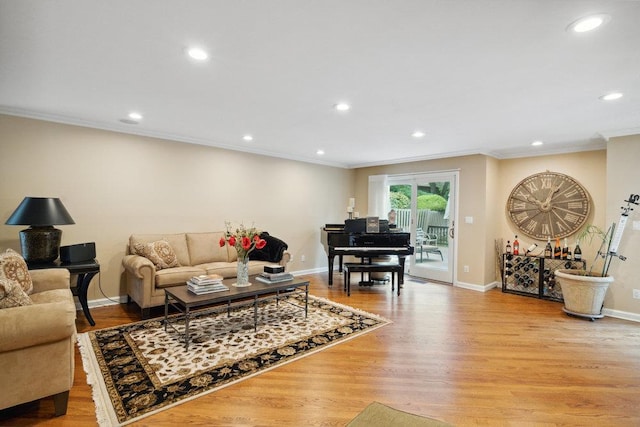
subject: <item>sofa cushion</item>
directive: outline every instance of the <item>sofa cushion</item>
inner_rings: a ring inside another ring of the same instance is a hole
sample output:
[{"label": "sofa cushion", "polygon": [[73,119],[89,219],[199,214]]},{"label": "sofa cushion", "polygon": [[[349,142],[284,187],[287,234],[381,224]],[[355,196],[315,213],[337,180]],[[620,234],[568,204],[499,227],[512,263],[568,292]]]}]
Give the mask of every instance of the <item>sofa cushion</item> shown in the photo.
[{"label": "sofa cushion", "polygon": [[237,262],[228,263],[230,262],[212,262],[198,265],[198,267],[204,269],[207,274],[217,274],[225,278],[236,277],[237,271]]},{"label": "sofa cushion", "polygon": [[33,285],[31,277],[28,271],[27,264],[21,255],[12,249],[7,249],[4,253],[0,254],[0,279],[4,279],[18,284],[26,294],[31,294],[33,290]]},{"label": "sofa cushion", "polygon": [[73,299],[73,295],[71,294],[71,290],[67,288],[68,289],[53,289],[37,293],[32,294],[30,297],[34,304],[40,304],[53,303],[64,302],[69,304],[75,312],[75,305]]},{"label": "sofa cushion", "polygon": [[134,234],[130,236],[129,243],[131,253],[135,253],[133,248],[136,243],[144,243],[142,244],[150,243],[161,240],[167,241],[175,253],[176,254],[179,265],[184,266],[193,265],[190,260],[185,233],[179,233],[177,234]]},{"label": "sofa cushion", "polygon": [[186,283],[191,277],[206,274],[205,270],[197,267],[189,266],[185,266],[183,267],[178,267],[157,271],[155,278],[155,284],[157,288],[162,288],[180,285],[186,285]]},{"label": "sofa cushion", "polygon": [[136,254],[143,256],[153,262],[157,270],[175,267],[179,266],[176,254],[170,244],[164,240],[160,240],[150,243],[136,243],[133,248]]},{"label": "sofa cushion", "polygon": [[24,291],[20,285],[16,282],[3,279],[0,279],[0,309],[30,305],[34,303],[32,301]]},{"label": "sofa cushion", "polygon": [[[206,270],[207,274],[218,274],[226,278],[232,278],[237,276],[237,262],[226,263],[224,262],[212,262],[214,263],[209,263],[198,265],[199,268]],[[271,264],[267,262],[257,261],[249,261],[248,267],[249,269],[249,275],[256,275],[264,272],[264,266]]]},{"label": "sofa cushion", "polygon": [[226,247],[220,247],[220,239],[224,236],[224,232],[210,232],[206,233],[187,233],[186,236],[191,263],[191,265],[196,265],[213,262],[229,262],[228,251]]},{"label": "sofa cushion", "polygon": [[237,251],[234,247],[227,244],[225,244],[224,248],[228,249],[227,250],[229,262],[236,262],[238,259],[238,255]]}]

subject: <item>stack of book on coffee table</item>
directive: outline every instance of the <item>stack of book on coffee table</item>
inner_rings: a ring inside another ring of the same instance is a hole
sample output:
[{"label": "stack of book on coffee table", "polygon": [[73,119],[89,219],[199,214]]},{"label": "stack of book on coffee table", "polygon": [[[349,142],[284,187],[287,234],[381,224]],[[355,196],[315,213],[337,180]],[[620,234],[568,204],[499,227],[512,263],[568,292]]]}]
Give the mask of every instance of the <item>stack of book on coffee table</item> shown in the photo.
[{"label": "stack of book on coffee table", "polygon": [[257,280],[264,283],[271,284],[292,280],[295,277],[291,273],[287,273],[283,271],[282,272],[272,273],[265,271],[256,277],[256,281]]},{"label": "stack of book on coffee table", "polygon": [[222,283],[223,277],[216,274],[210,275],[202,275],[193,277],[187,281],[187,289],[195,294],[200,295],[216,292],[224,291],[228,291],[230,289]]}]

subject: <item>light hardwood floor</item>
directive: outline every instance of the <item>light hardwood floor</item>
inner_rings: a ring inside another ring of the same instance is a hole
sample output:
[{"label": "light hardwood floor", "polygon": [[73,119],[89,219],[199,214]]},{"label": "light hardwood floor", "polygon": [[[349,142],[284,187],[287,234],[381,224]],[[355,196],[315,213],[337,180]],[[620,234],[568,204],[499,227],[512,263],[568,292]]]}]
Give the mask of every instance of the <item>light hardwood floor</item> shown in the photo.
[{"label": "light hardwood floor", "polygon": [[[591,321],[569,317],[561,311],[562,304],[502,293],[498,289],[483,293],[443,285],[407,280],[400,296],[391,293],[389,286],[353,287],[350,298],[342,291],[342,280],[336,272],[333,289],[327,287],[326,274],[310,275],[312,294],[363,309],[390,319],[393,323],[360,337],[147,418],[136,424],[142,426],[173,426],[181,424],[223,426],[343,426],[373,400],[404,410],[440,419],[459,426],[640,426],[640,324],[611,318]],[[0,412],[0,425],[84,426],[97,425],[91,394],[80,358],[76,353],[76,372],[67,415],[53,419],[53,401],[47,399]],[[139,320],[139,311],[134,304],[92,309],[98,329]],[[77,323],[80,332],[92,329],[79,311]]]}]

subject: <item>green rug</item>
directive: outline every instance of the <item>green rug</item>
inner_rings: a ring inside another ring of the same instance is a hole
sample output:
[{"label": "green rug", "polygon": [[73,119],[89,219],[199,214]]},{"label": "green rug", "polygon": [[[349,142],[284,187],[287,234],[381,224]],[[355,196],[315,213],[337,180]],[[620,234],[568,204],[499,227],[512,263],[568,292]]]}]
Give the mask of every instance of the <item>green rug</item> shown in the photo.
[{"label": "green rug", "polygon": [[346,426],[349,427],[445,427],[453,426],[438,420],[413,414],[395,409],[377,402],[373,402],[367,407]]},{"label": "green rug", "polygon": [[[390,322],[382,317],[309,295],[309,309],[307,319],[299,307],[303,297],[299,292],[287,296],[289,304],[281,299],[277,307],[274,300],[264,301],[259,304],[258,330],[253,332],[253,306],[234,307],[228,315],[226,308],[199,312],[190,321],[191,343],[186,351],[181,336],[170,329],[165,333],[163,319],[155,319],[79,334],[78,340],[88,382],[92,387],[98,422],[101,426],[124,425],[285,364],[386,325]],[[184,326],[174,314],[177,329],[182,331]]]}]

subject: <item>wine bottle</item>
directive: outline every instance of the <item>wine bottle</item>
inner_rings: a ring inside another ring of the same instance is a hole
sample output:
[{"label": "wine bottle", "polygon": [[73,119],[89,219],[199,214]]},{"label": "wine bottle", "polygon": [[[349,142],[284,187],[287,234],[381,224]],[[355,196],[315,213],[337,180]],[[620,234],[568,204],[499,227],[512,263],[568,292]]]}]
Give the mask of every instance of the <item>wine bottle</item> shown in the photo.
[{"label": "wine bottle", "polygon": [[579,239],[578,241],[577,239],[575,248],[573,252],[573,259],[577,261],[581,261],[582,259],[582,254],[581,249],[579,245]]},{"label": "wine bottle", "polygon": [[567,259],[568,251],[568,245],[567,238],[565,238],[564,241],[564,247],[562,248],[561,255],[561,259],[565,260]]},{"label": "wine bottle", "polygon": [[544,257],[547,258],[552,258],[553,252],[552,246],[551,245],[550,238],[549,236],[544,250]]},{"label": "wine bottle", "polygon": [[515,237],[513,244],[513,254],[515,255],[519,255],[519,242],[516,234]]},{"label": "wine bottle", "polygon": [[511,254],[512,252],[512,247],[509,240],[507,242],[506,248],[506,252],[507,254]]},{"label": "wine bottle", "polygon": [[560,244],[560,239],[556,237],[556,241],[554,249],[554,259],[561,259],[562,257],[562,250]]}]

